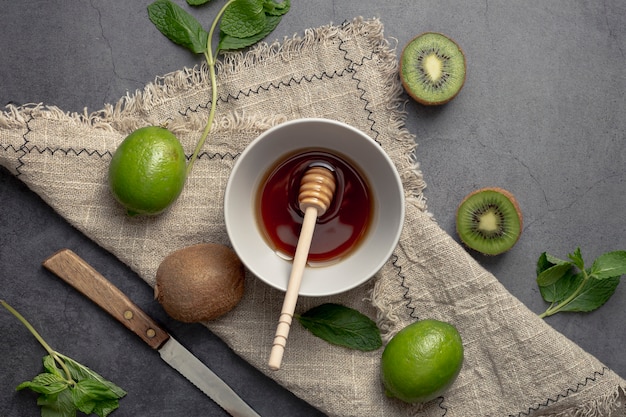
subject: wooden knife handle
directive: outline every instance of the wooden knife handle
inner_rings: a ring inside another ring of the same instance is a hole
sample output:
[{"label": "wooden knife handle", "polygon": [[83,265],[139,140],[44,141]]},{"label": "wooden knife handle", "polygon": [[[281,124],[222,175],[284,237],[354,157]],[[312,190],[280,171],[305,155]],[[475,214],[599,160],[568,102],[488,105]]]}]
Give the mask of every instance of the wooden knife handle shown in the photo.
[{"label": "wooden knife handle", "polygon": [[62,249],[46,259],[43,263],[44,267],[62,279],[95,303],[150,345],[154,349],[160,348],[169,338],[169,334],[115,286],[75,253],[69,249]]}]

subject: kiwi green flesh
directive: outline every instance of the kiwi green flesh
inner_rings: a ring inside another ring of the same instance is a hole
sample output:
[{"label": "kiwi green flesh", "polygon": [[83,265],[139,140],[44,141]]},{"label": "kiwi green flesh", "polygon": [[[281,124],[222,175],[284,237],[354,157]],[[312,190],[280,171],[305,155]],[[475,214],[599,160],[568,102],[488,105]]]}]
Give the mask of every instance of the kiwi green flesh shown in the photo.
[{"label": "kiwi green flesh", "polygon": [[483,190],[469,196],[462,202],[457,211],[457,232],[460,238],[465,245],[481,253],[488,255],[498,255],[511,249],[519,239],[521,232],[522,222],[517,204],[508,196],[496,190]]},{"label": "kiwi green flesh", "polygon": [[466,66],[464,53],[454,41],[442,34],[429,32],[416,37],[403,50],[400,63],[400,74],[403,85],[407,91],[414,99],[423,104],[433,105],[446,103],[456,96],[463,86],[465,81]]}]

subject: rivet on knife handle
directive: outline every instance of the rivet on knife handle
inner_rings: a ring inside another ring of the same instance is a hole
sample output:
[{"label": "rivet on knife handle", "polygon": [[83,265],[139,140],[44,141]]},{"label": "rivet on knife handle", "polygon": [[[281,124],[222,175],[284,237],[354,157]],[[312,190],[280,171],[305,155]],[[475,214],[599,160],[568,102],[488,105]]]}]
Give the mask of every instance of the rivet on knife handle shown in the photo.
[{"label": "rivet on knife handle", "polygon": [[129,298],[86,262],[70,249],[62,249],[46,259],[43,263],[44,267],[62,279],[102,308],[136,334],[154,349],[158,349],[169,337],[168,333],[132,302]]}]

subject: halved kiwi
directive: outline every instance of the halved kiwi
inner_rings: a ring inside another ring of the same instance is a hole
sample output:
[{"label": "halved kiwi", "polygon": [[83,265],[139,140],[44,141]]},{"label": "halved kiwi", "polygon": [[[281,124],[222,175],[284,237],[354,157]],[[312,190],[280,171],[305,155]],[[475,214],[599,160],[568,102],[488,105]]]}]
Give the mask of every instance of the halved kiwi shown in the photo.
[{"label": "halved kiwi", "polygon": [[408,94],[417,101],[425,105],[438,105],[446,103],[455,97],[460,91],[464,85],[466,73],[466,62],[464,53],[457,43],[443,34],[432,32],[426,32],[416,37],[405,46],[401,55],[399,67],[401,81]]},{"label": "halved kiwi", "polygon": [[523,224],[523,219],[518,202],[512,194],[506,190],[496,187],[479,189],[466,196],[457,209],[456,224],[457,232],[462,242],[468,247],[486,255],[496,255],[507,251],[513,247],[521,235]]}]

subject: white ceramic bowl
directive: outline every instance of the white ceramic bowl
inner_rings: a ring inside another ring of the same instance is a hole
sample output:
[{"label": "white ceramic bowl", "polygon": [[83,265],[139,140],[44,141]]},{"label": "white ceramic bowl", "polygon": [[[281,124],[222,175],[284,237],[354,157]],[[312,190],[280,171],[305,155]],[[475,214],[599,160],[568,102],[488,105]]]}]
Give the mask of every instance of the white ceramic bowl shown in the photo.
[{"label": "white ceramic bowl", "polygon": [[232,246],[246,267],[257,277],[274,288],[286,291],[292,263],[279,256],[266,239],[259,223],[257,196],[268,171],[288,155],[318,148],[339,156],[345,156],[365,178],[373,198],[373,215],[366,234],[361,242],[346,256],[335,263],[305,269],[299,295],[308,296],[322,296],[340,293],[354,288],[370,279],[390,257],[398,242],[404,219],[404,196],[402,184],[394,164],[378,143],[362,132],[344,123],[332,120],[311,118],[293,120],[271,128],[252,141],[237,159],[227,183],[224,206],[226,227]]}]

